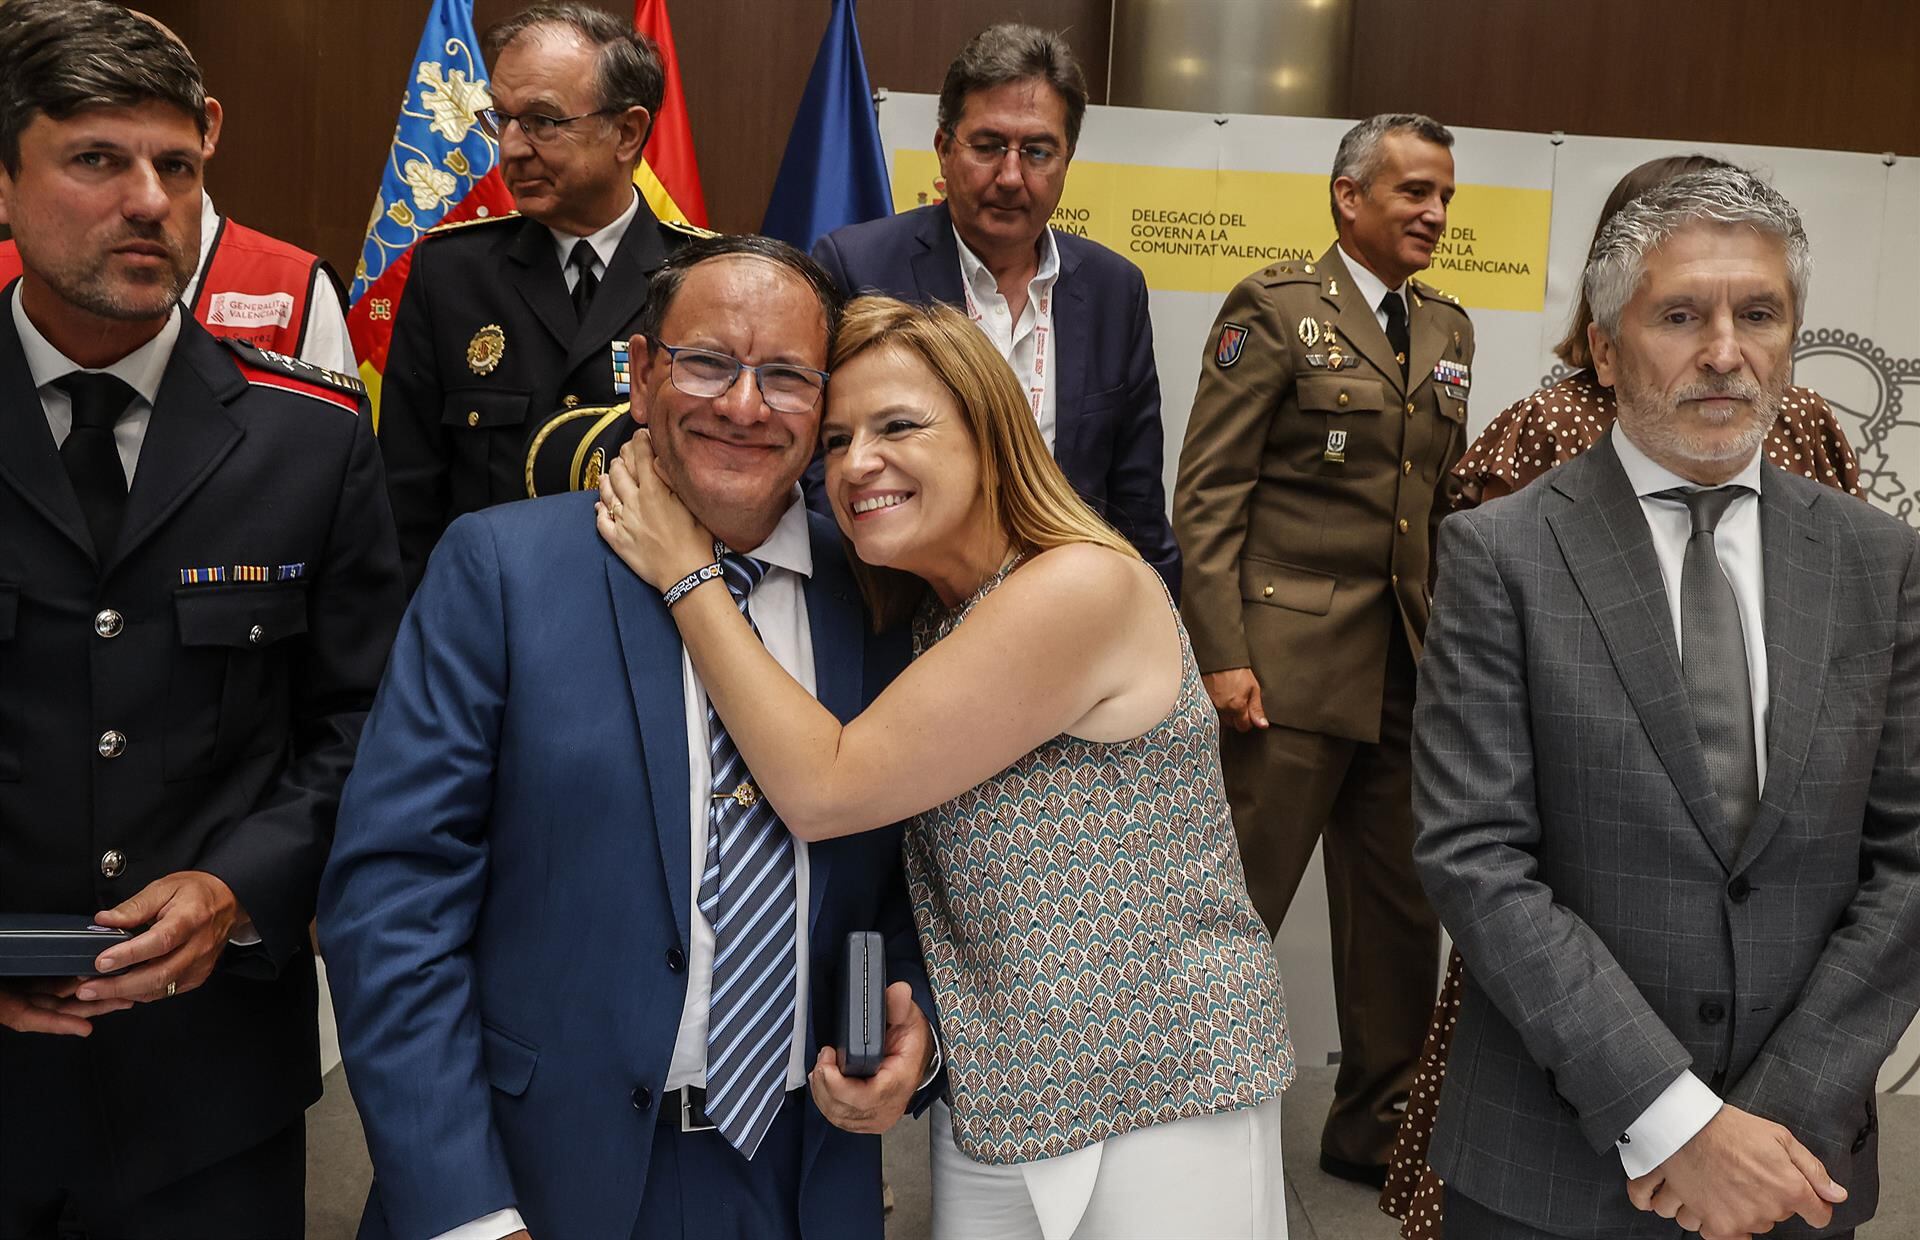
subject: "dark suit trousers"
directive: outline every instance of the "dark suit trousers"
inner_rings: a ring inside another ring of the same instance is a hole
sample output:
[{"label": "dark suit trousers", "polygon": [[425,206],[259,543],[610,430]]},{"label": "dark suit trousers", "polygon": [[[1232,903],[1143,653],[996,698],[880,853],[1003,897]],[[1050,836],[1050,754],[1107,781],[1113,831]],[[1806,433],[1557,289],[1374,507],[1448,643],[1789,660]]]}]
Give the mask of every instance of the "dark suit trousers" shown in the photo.
[{"label": "dark suit trousers", "polygon": [[[63,1036],[34,1057],[41,1065],[53,1058],[63,1070],[28,1073],[0,1071],[0,1240],[286,1240],[298,1240],[304,1233],[305,1129],[300,1120],[262,1143],[171,1184],[146,1192],[128,1192],[119,1180],[112,1154],[117,1141],[136,1138],[106,1131],[92,1104],[92,1076],[84,1042]],[[164,1140],[168,1125],[195,1123],[194,1116],[155,1116],[150,1140]]]},{"label": "dark suit trousers", "polygon": [[1415,666],[1404,632],[1396,625],[1389,647],[1379,742],[1370,744],[1280,726],[1244,733],[1222,730],[1223,770],[1250,893],[1270,932],[1283,921],[1317,843],[1321,843],[1331,922],[1332,966],[1341,1056],[1333,1103],[1322,1135],[1322,1152],[1353,1164],[1385,1165],[1409,1094],[1438,982],[1440,929],[1413,869],[1410,742]]},{"label": "dark suit trousers", "polygon": [[[661,1122],[655,1137],[639,1216],[632,1240],[802,1240],[798,1214],[804,1090],[791,1091],[749,1163],[716,1131],[682,1133],[675,1122]],[[677,1095],[670,1095],[664,1107],[677,1113]]]},{"label": "dark suit trousers", "polygon": [[[1524,1223],[1496,1213],[1449,1188],[1444,1195],[1443,1240],[1561,1240],[1557,1233],[1542,1232]],[[1634,1236],[1669,1236],[1674,1240],[1682,1240],[1693,1233],[1683,1231],[1678,1224],[1668,1223],[1663,1229],[1657,1216],[1646,1215],[1644,1229],[1635,1231]],[[1856,1231],[1850,1229],[1829,1235],[1825,1240],[1853,1240]]]}]

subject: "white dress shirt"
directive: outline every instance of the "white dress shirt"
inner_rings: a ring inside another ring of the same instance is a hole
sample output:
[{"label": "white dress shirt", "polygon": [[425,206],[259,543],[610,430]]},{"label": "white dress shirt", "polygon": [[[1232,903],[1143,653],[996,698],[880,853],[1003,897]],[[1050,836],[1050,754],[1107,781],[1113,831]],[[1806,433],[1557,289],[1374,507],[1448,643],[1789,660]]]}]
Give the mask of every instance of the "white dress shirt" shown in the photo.
[{"label": "white dress shirt", "polygon": [[[157,395],[181,327],[181,310],[176,304],[157,336],[111,365],[99,369],[124,381],[135,393],[128,410],[115,424],[113,436],[130,489]],[[64,443],[72,427],[71,397],[54,382],[84,368],[65,356],[33,325],[22,304],[18,282],[11,297],[11,313],[31,380],[36,387],[56,449]]]},{"label": "white dress shirt", "polygon": [[[1054,450],[1057,420],[1058,337],[1053,331],[1050,296],[1060,273],[1059,253],[1052,229],[1044,228],[1040,240],[1040,261],[1034,277],[1029,281],[1027,301],[1017,322],[1012,318],[1008,301],[1000,292],[995,277],[955,230],[963,282],[979,315],[977,323],[1011,367],[1023,390],[1042,389],[1036,420],[1049,452]],[[1035,359],[1040,327],[1044,327],[1050,343],[1042,374],[1035,374]],[[1038,308],[1046,300],[1051,309],[1044,319]]]},{"label": "white dress shirt", "polygon": [[[308,318],[298,356],[311,364],[349,376],[358,376],[358,362],[354,355],[338,293],[326,272],[315,269],[308,294]],[[221,221],[210,197],[202,190],[201,240],[199,266],[181,299],[189,308],[197,305]]]},{"label": "white dress shirt", "polygon": [[1390,290],[1381,279],[1340,245],[1339,249],[1353,283],[1355,293],[1365,301],[1384,335],[1387,323],[1385,312],[1381,309],[1381,302],[1390,292],[1401,298],[1404,307],[1406,303],[1406,284],[1403,280],[1399,288]]},{"label": "white dress shirt", "polygon": [[[1714,541],[1719,563],[1734,591],[1744,635],[1752,699],[1758,784],[1763,788],[1767,772],[1766,728],[1770,701],[1764,629],[1764,588],[1759,507],[1761,455],[1757,450],[1747,465],[1729,484],[1749,488],[1729,503],[1716,528]],[[1616,422],[1610,432],[1614,448],[1640,502],[1665,587],[1677,650],[1681,641],[1681,581],[1685,547],[1691,536],[1691,519],[1687,506],[1678,500],[1652,498],[1656,493],[1675,488],[1699,489],[1697,484],[1679,477],[1647,457]],[[1723,1103],[1692,1071],[1682,1072],[1631,1126],[1616,1147],[1628,1177],[1637,1177],[1653,1170],[1688,1142],[1717,1114]]]},{"label": "white dress shirt", "polygon": [[[604,279],[606,271],[638,211],[640,199],[637,190],[626,211],[605,227],[583,238],[592,246],[595,257],[591,270],[597,279]],[[580,272],[569,261],[575,247],[583,237],[552,228],[548,228],[554,241],[564,280],[570,294],[578,281]]]},{"label": "white dress shirt", "polygon": [[[711,800],[711,775],[707,742],[707,698],[684,647],[682,653],[689,781],[690,880],[687,992],[663,1094],[689,1084],[705,1086],[708,1012],[715,938],[713,929],[698,907],[697,895],[705,863]],[[768,564],[768,572],[749,596],[748,611],[770,655],[811,694],[815,691],[815,672],[804,586],[813,568],[806,509],[796,489],[795,498],[766,542],[745,553]],[[809,845],[795,838],[795,957],[797,966],[795,1020],[788,1062],[787,1089],[804,1086],[810,1061],[805,1041],[809,966],[808,951]],[[434,1240],[498,1240],[526,1227],[516,1208],[497,1212],[440,1235]]]}]

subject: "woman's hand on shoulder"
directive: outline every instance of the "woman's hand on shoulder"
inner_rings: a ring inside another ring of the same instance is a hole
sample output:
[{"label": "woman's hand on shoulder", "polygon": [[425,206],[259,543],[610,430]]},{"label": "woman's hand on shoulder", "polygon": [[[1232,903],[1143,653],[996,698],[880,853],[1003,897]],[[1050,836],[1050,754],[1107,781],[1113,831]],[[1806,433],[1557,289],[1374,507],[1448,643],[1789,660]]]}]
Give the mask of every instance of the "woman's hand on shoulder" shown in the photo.
[{"label": "woman's hand on shoulder", "polygon": [[658,472],[647,429],[638,430],[600,481],[600,498],[596,505],[596,525],[601,537],[631,570],[660,592],[713,561],[713,537],[672,491]]}]

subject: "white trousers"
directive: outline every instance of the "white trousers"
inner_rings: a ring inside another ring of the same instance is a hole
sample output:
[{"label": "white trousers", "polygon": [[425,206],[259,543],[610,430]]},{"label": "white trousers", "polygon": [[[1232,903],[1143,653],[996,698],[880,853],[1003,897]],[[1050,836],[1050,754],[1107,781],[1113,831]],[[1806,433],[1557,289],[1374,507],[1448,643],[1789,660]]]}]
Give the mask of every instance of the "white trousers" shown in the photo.
[{"label": "white trousers", "polygon": [[953,1142],[951,1109],[936,1101],[931,1112],[932,1232],[937,1240],[1287,1240],[1281,1141],[1281,1100],[1277,1097],[1257,1107],[1196,1117],[1135,1130],[1056,1158],[1008,1166],[981,1164],[963,1155]]}]

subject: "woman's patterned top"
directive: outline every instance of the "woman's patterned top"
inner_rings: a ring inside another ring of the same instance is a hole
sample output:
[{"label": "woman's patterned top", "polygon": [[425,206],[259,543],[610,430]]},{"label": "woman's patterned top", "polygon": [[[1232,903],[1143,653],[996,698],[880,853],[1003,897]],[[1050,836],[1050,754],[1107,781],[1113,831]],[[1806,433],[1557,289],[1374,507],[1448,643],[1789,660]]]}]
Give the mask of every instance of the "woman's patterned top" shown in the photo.
[{"label": "woman's patterned top", "polygon": [[[1523,398],[1497,415],[1466,451],[1452,473],[1459,490],[1454,507],[1469,507],[1512,492],[1593,445],[1613,422],[1616,408],[1614,391],[1601,385],[1590,368]],[[1827,401],[1808,388],[1788,387],[1777,418],[1762,447],[1766,459],[1781,468],[1858,496],[1858,462]]]},{"label": "woman's patterned top", "polygon": [[[905,863],[919,934],[939,1014],[958,1149],[978,1162],[1006,1165],[1057,1156],[1145,1126],[1257,1105],[1279,1094],[1293,1078],[1293,1064],[1277,961],[1248,893],[1222,784],[1216,712],[1204,691],[1184,627],[1180,627],[1183,673],[1177,703],[1163,720],[1137,739],[1106,744],[1059,735],[965,794],[916,817],[906,831]],[[913,633],[916,657],[953,630],[1011,570],[1004,569],[953,611],[923,607]]]}]

